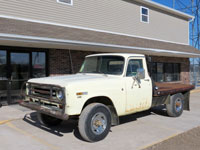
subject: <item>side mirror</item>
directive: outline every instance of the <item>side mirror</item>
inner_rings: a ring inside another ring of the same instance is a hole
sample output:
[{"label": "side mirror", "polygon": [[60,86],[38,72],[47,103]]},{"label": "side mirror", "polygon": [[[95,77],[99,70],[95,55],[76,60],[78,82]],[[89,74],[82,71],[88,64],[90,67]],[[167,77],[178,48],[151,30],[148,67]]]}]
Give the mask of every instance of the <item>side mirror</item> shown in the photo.
[{"label": "side mirror", "polygon": [[137,73],[136,77],[139,79],[144,79],[145,77],[145,70],[143,68],[139,68],[138,70],[137,68]]}]

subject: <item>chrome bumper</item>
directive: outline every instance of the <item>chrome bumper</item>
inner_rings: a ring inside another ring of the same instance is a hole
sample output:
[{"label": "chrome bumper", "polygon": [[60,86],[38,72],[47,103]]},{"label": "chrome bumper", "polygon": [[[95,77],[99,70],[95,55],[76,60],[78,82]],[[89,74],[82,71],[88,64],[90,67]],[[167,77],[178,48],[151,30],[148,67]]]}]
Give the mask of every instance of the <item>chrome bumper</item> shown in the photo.
[{"label": "chrome bumper", "polygon": [[28,102],[22,100],[22,101],[19,102],[19,106],[20,105],[27,108],[38,111],[38,112],[43,113],[50,116],[61,119],[62,120],[68,120],[69,118],[69,116],[65,114],[61,111],[56,110],[46,107],[44,107],[40,105],[35,104]]}]

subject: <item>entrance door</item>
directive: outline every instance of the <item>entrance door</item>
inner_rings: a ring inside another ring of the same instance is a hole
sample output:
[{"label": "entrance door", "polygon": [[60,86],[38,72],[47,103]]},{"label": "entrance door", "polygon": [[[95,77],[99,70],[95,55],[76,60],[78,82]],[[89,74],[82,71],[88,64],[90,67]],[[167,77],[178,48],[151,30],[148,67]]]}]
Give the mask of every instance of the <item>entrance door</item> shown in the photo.
[{"label": "entrance door", "polygon": [[36,78],[43,77],[47,76],[46,63],[46,52],[42,51],[33,51],[13,50],[9,49],[11,50],[0,50],[0,103],[6,103],[4,104],[11,103],[15,103],[22,98],[21,95],[21,88],[24,82],[25,82],[30,78]]},{"label": "entrance door", "polygon": [[10,70],[9,77],[10,75],[9,82],[9,97],[10,103],[14,103],[21,99],[21,88],[24,82],[25,82],[29,79],[30,75],[30,55],[29,53],[25,53],[11,52],[10,55]]}]

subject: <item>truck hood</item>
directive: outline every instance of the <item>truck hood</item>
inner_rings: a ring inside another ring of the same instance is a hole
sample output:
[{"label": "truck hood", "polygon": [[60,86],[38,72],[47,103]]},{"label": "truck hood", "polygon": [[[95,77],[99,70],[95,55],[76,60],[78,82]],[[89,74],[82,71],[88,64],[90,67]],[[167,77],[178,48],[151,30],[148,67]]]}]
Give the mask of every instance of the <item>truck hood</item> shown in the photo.
[{"label": "truck hood", "polygon": [[74,75],[57,76],[50,77],[38,78],[30,79],[28,82],[32,83],[45,84],[58,85],[62,87],[63,87],[76,82],[82,82],[95,81],[107,78],[107,79],[110,78],[109,76],[101,74],[76,74]]}]

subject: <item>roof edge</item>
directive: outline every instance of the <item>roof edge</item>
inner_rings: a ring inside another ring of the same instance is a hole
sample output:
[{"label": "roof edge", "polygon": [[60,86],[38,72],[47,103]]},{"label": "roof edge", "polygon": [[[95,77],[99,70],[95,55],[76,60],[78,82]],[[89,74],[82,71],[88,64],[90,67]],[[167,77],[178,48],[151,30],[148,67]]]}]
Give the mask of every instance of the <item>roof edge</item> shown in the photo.
[{"label": "roof edge", "polygon": [[[179,55],[187,56],[187,58],[192,57],[200,57],[200,53],[190,52],[175,51],[168,49],[150,48],[141,47],[129,46],[124,45],[108,44],[103,43],[89,42],[72,40],[68,40],[51,38],[42,37],[28,36],[23,35],[7,34],[1,34],[0,32],[0,41],[7,41],[26,42],[24,43],[29,42],[33,44],[33,45],[32,45],[28,45],[32,47],[35,44],[38,43],[49,44],[53,44],[54,46],[58,45],[71,46],[75,45],[76,46],[80,46],[84,47],[84,46],[93,48],[92,49],[92,51],[94,51],[94,47],[108,48],[123,50],[121,49],[128,50],[136,50],[142,52],[139,54],[143,54],[146,52],[150,52],[151,54],[155,53],[164,54]],[[68,49],[70,49],[71,48],[67,48]],[[66,49],[66,47],[64,48],[65,49]],[[86,50],[85,48],[84,50]]]},{"label": "roof edge", "polygon": [[139,0],[134,0],[140,3],[143,3],[150,6],[163,10],[173,14],[178,15],[178,16],[183,17],[187,19],[189,20],[187,21],[193,20],[195,17],[191,15],[185,13],[174,9],[169,7],[162,4],[160,4],[151,0],[141,0],[143,1]]}]

